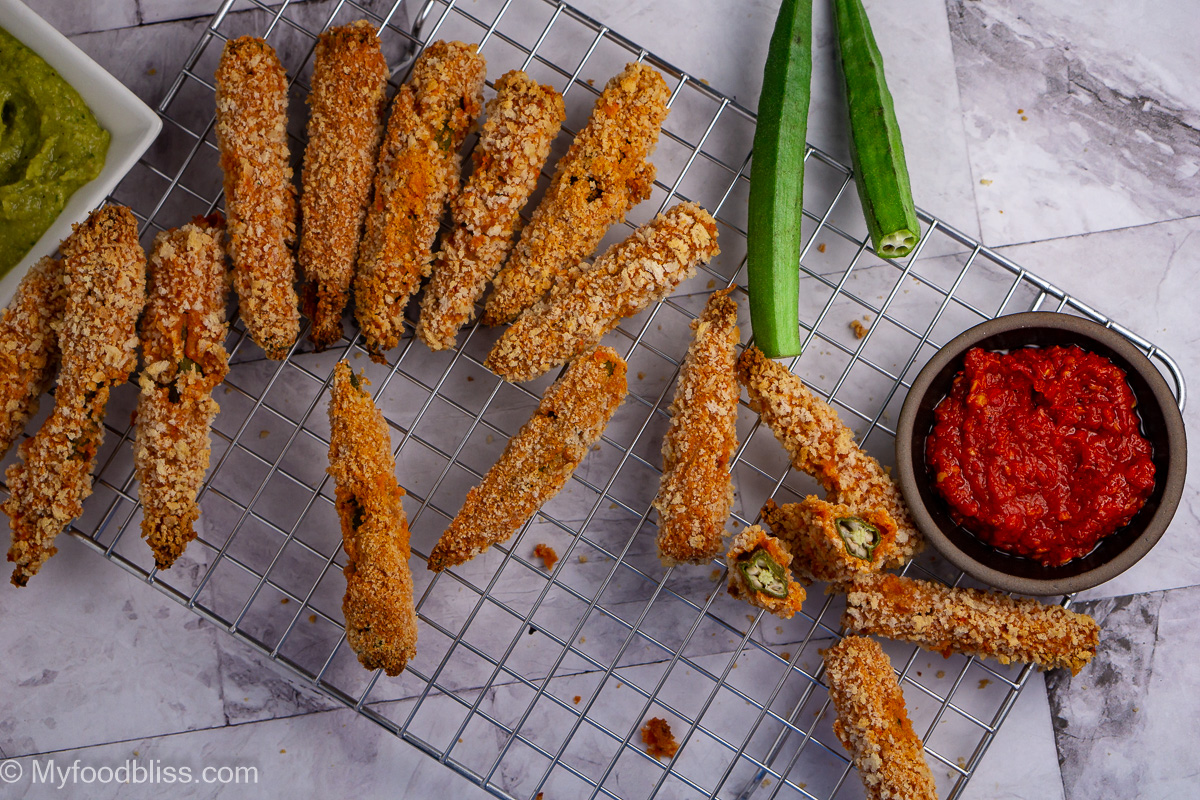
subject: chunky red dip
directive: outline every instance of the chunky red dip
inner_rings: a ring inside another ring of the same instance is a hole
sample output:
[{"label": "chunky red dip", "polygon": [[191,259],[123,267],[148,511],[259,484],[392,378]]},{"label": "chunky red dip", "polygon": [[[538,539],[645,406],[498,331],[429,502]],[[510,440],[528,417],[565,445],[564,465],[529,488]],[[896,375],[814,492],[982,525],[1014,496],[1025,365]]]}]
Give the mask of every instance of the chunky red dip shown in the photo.
[{"label": "chunky red dip", "polygon": [[1090,552],[1100,539],[1116,531],[1134,516],[1152,492],[1155,472],[1149,442],[1140,434],[1134,396],[1123,371],[1105,357],[1073,347],[1024,348],[1007,353],[970,349],[949,393],[935,408],[935,424],[927,439],[926,456],[936,487],[950,506],[956,521],[994,547],[1056,566]]}]

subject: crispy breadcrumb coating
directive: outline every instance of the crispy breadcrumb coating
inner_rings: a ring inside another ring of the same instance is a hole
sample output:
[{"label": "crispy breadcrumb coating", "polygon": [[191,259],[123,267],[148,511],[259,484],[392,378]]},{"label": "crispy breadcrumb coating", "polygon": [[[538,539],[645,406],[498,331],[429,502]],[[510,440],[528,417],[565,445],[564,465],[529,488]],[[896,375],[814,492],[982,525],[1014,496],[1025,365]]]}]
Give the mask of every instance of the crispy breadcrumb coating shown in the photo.
[{"label": "crispy breadcrumb coating", "polygon": [[850,636],[824,652],[825,678],[837,716],[833,725],[834,733],[851,755],[870,800],[937,800],[935,782],[924,756],[923,744],[915,732],[908,717],[904,698],[890,661],[878,643],[870,639]]},{"label": "crispy breadcrumb coating", "polygon": [[216,74],[216,133],[224,179],[225,204],[228,218],[229,250],[233,263],[233,284],[238,296],[241,316],[252,338],[271,359],[284,359],[295,341],[300,327],[295,287],[296,265],[290,248],[295,241],[296,205],[287,139],[287,76],[272,47],[258,37],[245,36],[226,42]]},{"label": "crispy breadcrumb coating", "polygon": [[696,267],[718,253],[716,224],[708,213],[694,202],[680,203],[637,229],[623,242],[613,245],[592,265],[583,264],[558,280],[548,296],[526,311],[495,344],[484,365],[508,381],[529,381],[564,363],[597,343],[622,320],[661,300],[695,272]]},{"label": "crispy breadcrumb coating", "polygon": [[366,378],[355,374],[344,360],[336,365],[328,412],[331,426],[329,470],[336,483],[336,502],[347,560],[344,571],[347,587],[343,602],[347,641],[366,669],[382,669],[390,676],[398,675],[415,655],[418,631],[413,592],[413,581],[408,562],[410,556],[409,531],[401,500],[405,493],[395,478],[395,466],[387,423],[365,389]]},{"label": "crispy breadcrumb coating", "polygon": [[558,163],[549,188],[525,228],[509,262],[498,275],[483,318],[484,325],[508,323],[540,299],[560,275],[564,274],[595,250],[610,225],[623,220],[627,212],[650,195],[656,168],[647,160],[654,149],[667,112],[670,93],[662,75],[645,64],[632,63],[608,81],[587,122]]},{"label": "crispy breadcrumb coating", "polygon": [[659,559],[668,567],[678,563],[705,564],[720,555],[734,492],[729,466],[737,447],[736,424],[740,392],[735,375],[736,347],[740,339],[737,318],[738,308],[729,288],[713,293],[699,318],[692,322],[693,338],[682,365],[670,411],[671,423],[662,445],[663,470],[659,491],[654,503],[659,515],[657,542]]},{"label": "crispy breadcrumb coating", "polygon": [[1036,663],[1041,669],[1068,668],[1076,675],[1096,653],[1099,637],[1099,625],[1089,616],[1027,598],[1016,599],[996,592],[950,587],[886,573],[859,576],[835,588],[847,594],[847,606],[840,623],[852,632],[878,635],[909,642],[947,656],[952,652],[994,658],[1004,665],[1013,662]]},{"label": "crispy breadcrumb coating", "polygon": [[468,561],[494,544],[508,540],[542,505],[558,493],[601,434],[627,393],[627,364],[610,348],[600,347],[576,359],[544,395],[532,417],[509,442],[501,456],[485,476],[480,485],[471,489],[462,507],[430,554],[428,568],[434,572]]},{"label": "crispy breadcrumb coating", "polygon": [[508,71],[496,83],[497,96],[487,104],[487,118],[472,156],[473,171],[461,193],[455,199],[451,207],[452,233],[445,238],[424,297],[416,334],[433,350],[453,348],[457,331],[473,317],[475,304],[510,252],[522,210],[534,188],[565,115],[562,96],[550,86],[542,86],[519,70]]},{"label": "crispy breadcrumb coating", "polygon": [[321,33],[315,48],[311,90],[308,98],[309,114],[300,203],[302,227],[297,259],[305,278],[302,300],[305,315],[311,320],[310,339],[319,351],[333,345],[342,335],[341,317],[348,300],[381,138],[389,70],[375,28],[365,19]]},{"label": "crispy breadcrumb coating", "polygon": [[885,567],[901,567],[923,548],[924,542],[892,478],[876,459],[862,451],[854,441],[852,433],[841,421],[833,408],[814,394],[782,364],[768,358],[756,347],[751,346],[744,351],[738,361],[738,380],[747,390],[750,408],[758,413],[787,451],[793,467],[814,477],[827,493],[826,501],[849,506],[860,517],[874,509],[884,509],[897,527],[895,546],[889,554]]},{"label": "crispy breadcrumb coating", "polygon": [[[735,536],[725,557],[728,570],[728,581],[727,590],[729,594],[780,617],[789,619],[801,609],[807,593],[802,585],[794,580],[789,565],[793,559],[781,542],[768,534],[757,524],[746,528]],[[746,564],[752,562],[760,551],[764,552],[779,569],[778,582],[785,596],[778,597],[763,591],[751,584],[743,570]]]},{"label": "crispy breadcrumb coating", "polygon": [[383,361],[382,353],[396,346],[403,331],[403,318],[407,303],[432,268],[432,248],[445,204],[458,192],[461,160],[460,149],[481,108],[486,65],[475,44],[439,41],[430,44],[415,61],[410,80],[397,92],[378,157],[373,196],[366,219],[355,279],[356,316],[365,339],[365,346],[375,360]]},{"label": "crispy breadcrumb coating", "polygon": [[640,730],[641,740],[646,746],[646,753],[656,759],[666,758],[671,759],[679,749],[679,744],[675,739],[668,722],[662,718],[654,717],[647,720]]},{"label": "crispy breadcrumb coating", "polygon": [[61,263],[49,257],[42,257],[23,277],[12,299],[0,318],[0,456],[4,455],[38,409],[41,395],[48,390],[59,362],[58,334],[56,328],[62,317],[65,300]]},{"label": "crispy breadcrumb coating", "polygon": [[200,514],[196,498],[210,462],[210,427],[220,408],[210,394],[228,373],[228,355],[223,344],[228,328],[225,311],[229,280],[221,243],[223,221],[217,215],[157,234],[149,261],[146,309],[140,325],[144,367],[139,379],[141,388],[136,418],[135,466],[143,512],[141,533],[153,551],[157,568],[168,569],[195,537],[194,523]]},{"label": "crispy breadcrumb coating", "polygon": [[12,583],[22,587],[56,551],[52,540],[82,512],[82,500],[91,494],[92,468],[104,435],[103,418],[110,387],[125,381],[136,365],[137,321],[145,302],[145,255],[139,243],[136,220],[130,210],[121,206],[106,206],[93,212],[60,246],[65,294],[63,318],[58,332],[61,361],[53,411],[36,434],[22,443],[19,449],[22,461],[9,466],[6,474],[10,497],[1,507],[10,519],[13,540],[7,557],[15,564]]},{"label": "crispy breadcrumb coating", "polygon": [[[889,514],[880,507],[857,513],[847,505],[832,503],[809,495],[802,502],[779,505],[769,498],[762,510],[762,517],[774,535],[783,541],[794,558],[793,567],[796,573],[806,580],[835,581],[849,580],[859,573],[880,571],[895,551],[897,527]],[[878,534],[878,540],[866,558],[848,551],[846,542],[839,530],[838,521],[857,518],[874,527]]]}]

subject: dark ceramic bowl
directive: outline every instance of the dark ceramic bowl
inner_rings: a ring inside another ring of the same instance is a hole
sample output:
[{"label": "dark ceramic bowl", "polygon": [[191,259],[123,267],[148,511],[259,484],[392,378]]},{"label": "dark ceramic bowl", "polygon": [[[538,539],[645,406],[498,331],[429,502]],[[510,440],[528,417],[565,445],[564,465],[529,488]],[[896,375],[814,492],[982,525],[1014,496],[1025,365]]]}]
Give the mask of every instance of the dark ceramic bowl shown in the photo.
[{"label": "dark ceramic bowl", "polygon": [[[999,317],[971,328],[948,343],[921,369],[903,404],[896,435],[897,477],[903,494],[916,523],[933,546],[954,565],[979,580],[1003,590],[1032,595],[1055,595],[1072,593],[1104,583],[1132,566],[1160,540],[1177,508],[1183,490],[1186,465],[1186,434],[1177,402],[1160,372],[1135,345],[1118,333],[1081,317],[1051,312],[1030,312]],[[933,425],[935,405],[948,393],[955,375],[962,370],[965,353],[974,346],[995,350],[1074,344],[1107,358],[1123,369],[1135,396],[1143,433],[1152,445],[1156,472],[1153,494],[1129,523],[1104,539],[1087,555],[1058,566],[1045,566],[1034,560],[1005,553],[988,545],[951,519],[949,507],[934,488],[925,463],[925,440]]]}]

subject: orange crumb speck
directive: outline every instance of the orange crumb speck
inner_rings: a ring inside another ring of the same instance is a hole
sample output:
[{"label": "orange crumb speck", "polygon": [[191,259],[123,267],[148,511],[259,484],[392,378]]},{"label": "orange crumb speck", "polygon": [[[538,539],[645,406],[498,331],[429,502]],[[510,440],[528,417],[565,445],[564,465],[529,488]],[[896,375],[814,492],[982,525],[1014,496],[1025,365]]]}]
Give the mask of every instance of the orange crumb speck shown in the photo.
[{"label": "orange crumb speck", "polygon": [[865,337],[869,331],[869,327],[863,324],[862,321],[856,319],[851,322],[850,326],[857,340]]},{"label": "orange crumb speck", "polygon": [[826,244],[824,243],[819,243],[817,247],[818,251],[822,253],[826,252]]},{"label": "orange crumb speck", "polygon": [[280,601],[281,605],[285,605],[289,603],[291,600],[287,597],[283,597]]},{"label": "orange crumb speck", "polygon": [[551,571],[559,558],[555,550],[551,546],[541,543],[535,546],[534,551],[535,556],[542,559],[545,570]]},{"label": "orange crumb speck", "polygon": [[577,695],[573,697],[573,700],[574,704],[578,705],[581,701],[581,696]]},{"label": "orange crumb speck", "polygon": [[646,747],[646,752],[654,758],[672,758],[680,747],[675,740],[669,725],[665,720],[656,717],[648,720],[641,729],[641,738]]}]

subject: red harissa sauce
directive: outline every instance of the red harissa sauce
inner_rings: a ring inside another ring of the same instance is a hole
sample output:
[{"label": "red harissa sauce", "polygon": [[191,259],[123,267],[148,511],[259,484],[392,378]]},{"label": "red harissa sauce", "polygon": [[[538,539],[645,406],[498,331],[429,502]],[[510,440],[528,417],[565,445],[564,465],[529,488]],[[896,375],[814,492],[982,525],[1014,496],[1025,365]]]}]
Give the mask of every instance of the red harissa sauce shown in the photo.
[{"label": "red harissa sauce", "polygon": [[1155,472],[1149,443],[1140,433],[1134,398],[1123,371],[1105,357],[1073,347],[1025,348],[1002,354],[975,348],[966,353],[963,371],[956,376],[950,393],[935,408],[935,424],[927,440],[927,461],[937,489],[949,503],[955,520],[992,546],[1054,566],[1090,552],[1099,540],[1129,522],[1152,492]]}]

